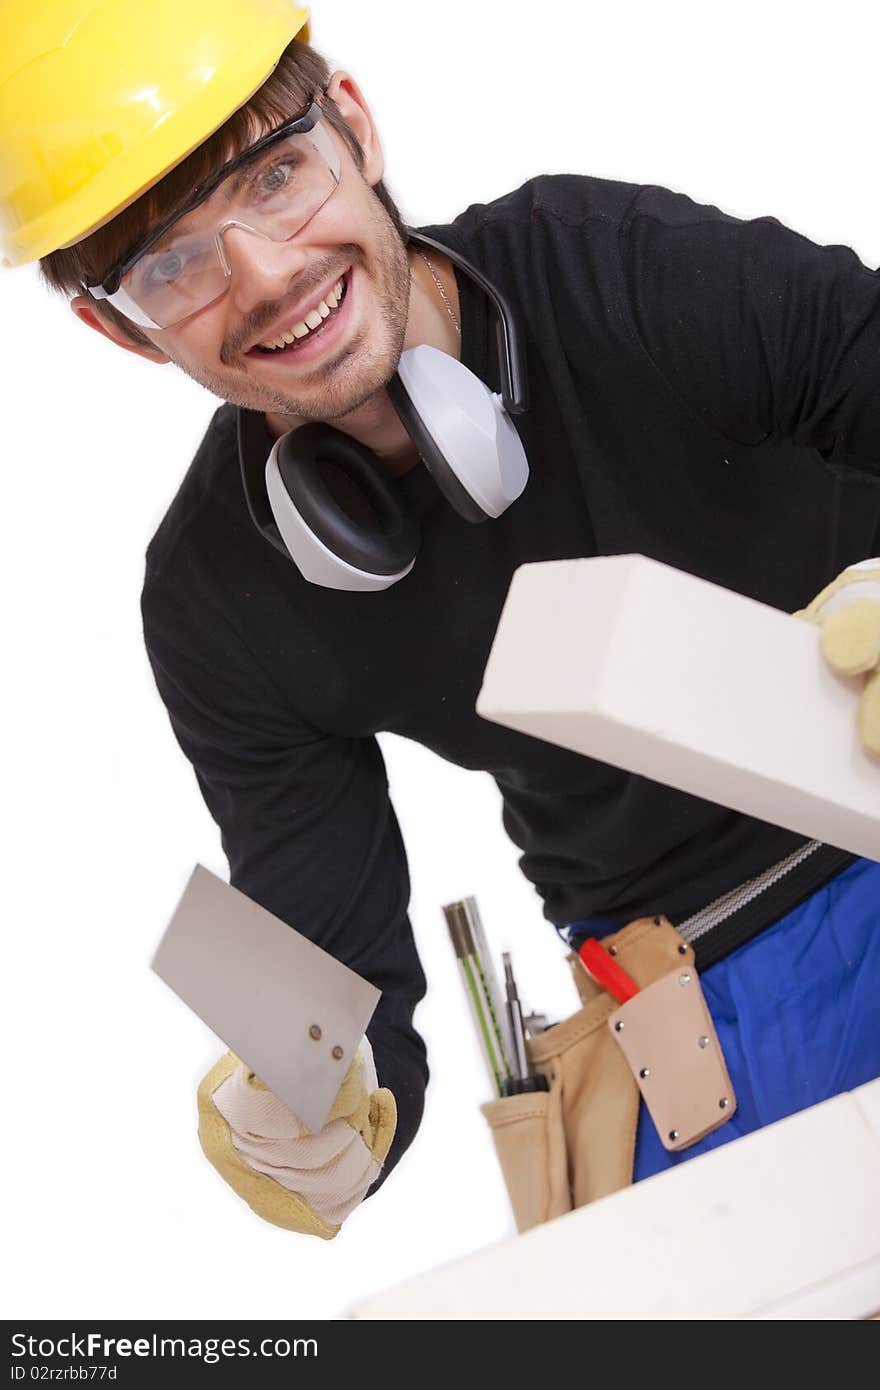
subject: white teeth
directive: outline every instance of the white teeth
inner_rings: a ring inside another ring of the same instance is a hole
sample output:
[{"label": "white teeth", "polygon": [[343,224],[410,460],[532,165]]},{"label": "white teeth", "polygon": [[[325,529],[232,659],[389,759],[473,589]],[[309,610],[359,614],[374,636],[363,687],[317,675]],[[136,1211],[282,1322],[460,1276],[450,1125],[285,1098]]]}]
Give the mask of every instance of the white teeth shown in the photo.
[{"label": "white teeth", "polygon": [[344,281],[341,277],[322,301],[306,316],[305,320],[294,325],[275,339],[260,344],[264,349],[276,350],[289,345],[296,340],[304,337],[313,329],[318,327],[338,305],[343,291]]}]

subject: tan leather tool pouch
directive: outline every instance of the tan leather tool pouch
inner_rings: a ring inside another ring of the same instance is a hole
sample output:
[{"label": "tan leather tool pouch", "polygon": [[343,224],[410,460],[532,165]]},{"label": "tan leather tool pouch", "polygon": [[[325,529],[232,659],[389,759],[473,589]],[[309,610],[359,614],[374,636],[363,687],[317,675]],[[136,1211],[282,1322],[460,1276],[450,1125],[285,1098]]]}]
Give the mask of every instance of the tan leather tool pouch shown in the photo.
[{"label": "tan leather tool pouch", "polygon": [[571,1210],[572,1205],[569,1181],[564,1128],[561,1112],[561,1089],[555,1080],[550,1080],[551,1089],[500,1098],[484,1104],[481,1109],[490,1126],[496,1151],[508,1191],[518,1231],[522,1232]]},{"label": "tan leather tool pouch", "polygon": [[736,1110],[736,1098],[696,970],[691,966],[682,966],[651,984],[611,1014],[607,1025],[628,1063],[665,1149],[675,1152],[689,1147],[727,1121]]},{"label": "tan leather tool pouch", "polygon": [[[526,1042],[531,1069],[545,1073],[550,1090],[503,1098],[484,1104],[481,1109],[490,1126],[519,1232],[631,1184],[640,1095],[636,1078],[607,1021],[621,1006],[591,979],[575,954],[568,956],[582,1006],[574,1015]],[[602,941],[641,990],[667,974],[693,965],[693,952],[665,917],[635,920]]]}]

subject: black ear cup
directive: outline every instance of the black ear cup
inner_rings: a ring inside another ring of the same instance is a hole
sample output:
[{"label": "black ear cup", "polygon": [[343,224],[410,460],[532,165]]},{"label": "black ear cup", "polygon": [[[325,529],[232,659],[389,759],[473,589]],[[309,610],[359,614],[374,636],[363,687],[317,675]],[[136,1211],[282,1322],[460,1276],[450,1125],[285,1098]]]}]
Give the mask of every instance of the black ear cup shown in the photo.
[{"label": "black ear cup", "polygon": [[312,533],[324,546],[353,568],[381,576],[398,574],[414,561],[421,538],[417,520],[407,509],[398,490],[375,454],[350,436],[323,423],[309,423],[289,433],[280,440],[276,458],[278,470],[292,504]]}]

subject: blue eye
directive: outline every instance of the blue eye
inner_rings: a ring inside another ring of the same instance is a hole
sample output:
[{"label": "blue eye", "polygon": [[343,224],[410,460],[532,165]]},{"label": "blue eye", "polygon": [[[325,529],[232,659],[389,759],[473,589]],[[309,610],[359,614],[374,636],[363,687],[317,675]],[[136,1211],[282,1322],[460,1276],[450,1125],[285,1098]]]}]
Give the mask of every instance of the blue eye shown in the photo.
[{"label": "blue eye", "polygon": [[171,251],[158,255],[151,264],[145,280],[146,286],[151,287],[166,285],[174,282],[186,265],[186,260],[178,251]]},{"label": "blue eye", "polygon": [[247,196],[258,201],[269,199],[280,193],[288,194],[295,190],[301,173],[307,173],[307,151],[288,145],[281,149],[273,152],[256,165],[247,182]]},{"label": "blue eye", "polygon": [[261,190],[269,192],[275,192],[283,188],[288,180],[286,172],[290,167],[288,163],[279,163],[270,168],[260,182]]}]

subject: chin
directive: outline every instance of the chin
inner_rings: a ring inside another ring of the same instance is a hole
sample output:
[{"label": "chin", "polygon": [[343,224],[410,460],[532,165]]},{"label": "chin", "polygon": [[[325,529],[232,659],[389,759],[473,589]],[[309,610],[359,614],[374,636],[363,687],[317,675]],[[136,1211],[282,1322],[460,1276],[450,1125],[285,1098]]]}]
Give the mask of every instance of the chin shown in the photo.
[{"label": "chin", "polygon": [[291,400],[289,412],[314,421],[336,422],[378,401],[397,368],[400,353],[391,353],[381,362],[373,361],[358,370],[354,363],[341,363],[334,369],[333,376],[316,394],[311,402]]}]

